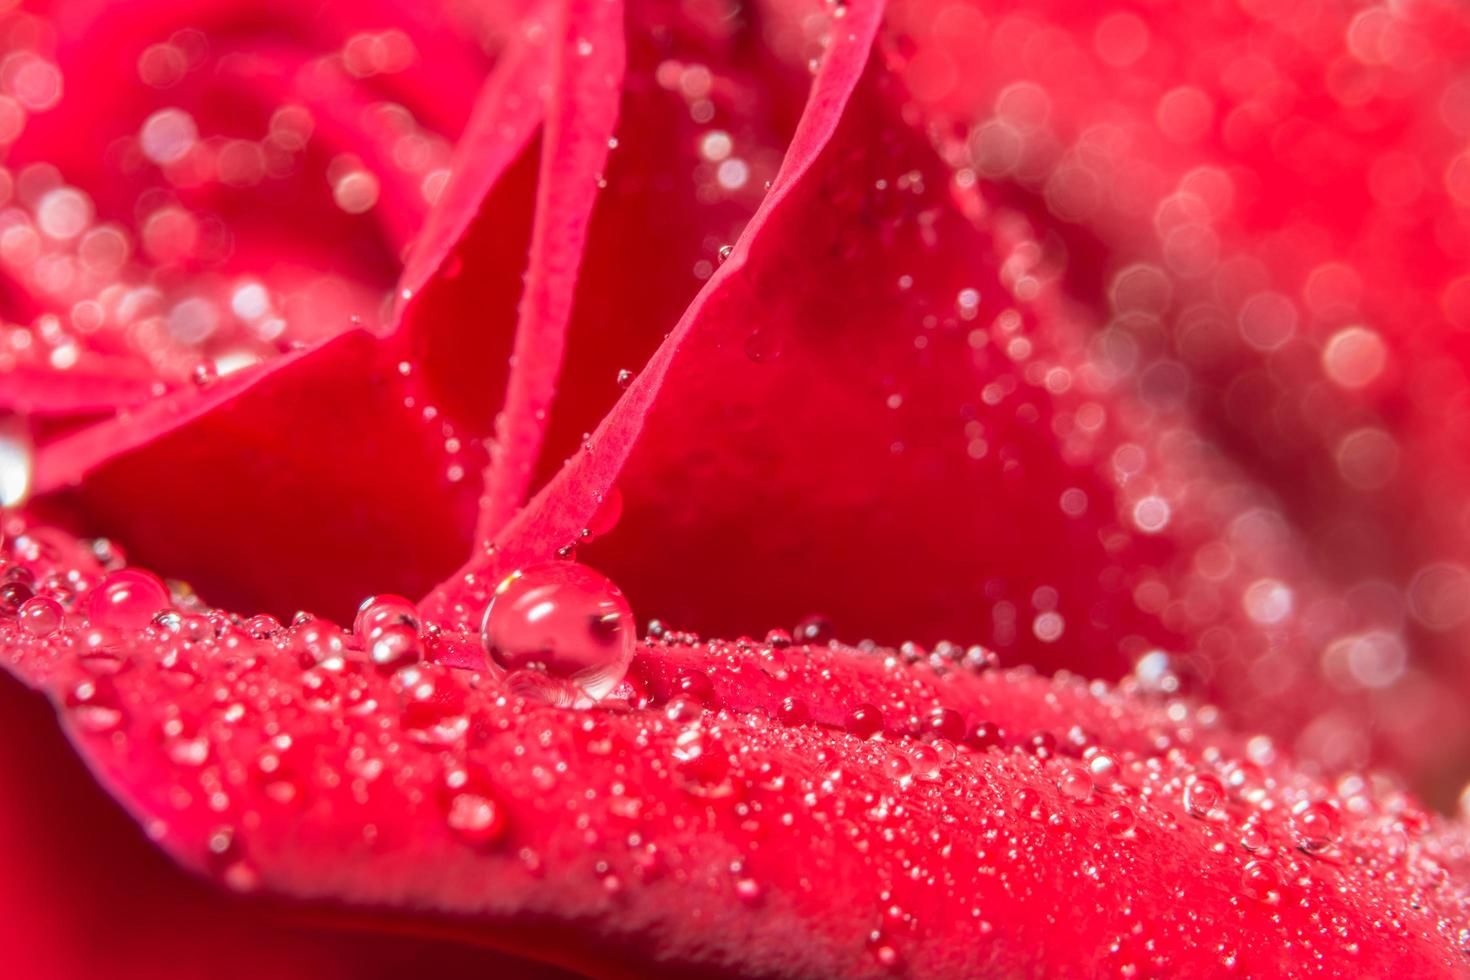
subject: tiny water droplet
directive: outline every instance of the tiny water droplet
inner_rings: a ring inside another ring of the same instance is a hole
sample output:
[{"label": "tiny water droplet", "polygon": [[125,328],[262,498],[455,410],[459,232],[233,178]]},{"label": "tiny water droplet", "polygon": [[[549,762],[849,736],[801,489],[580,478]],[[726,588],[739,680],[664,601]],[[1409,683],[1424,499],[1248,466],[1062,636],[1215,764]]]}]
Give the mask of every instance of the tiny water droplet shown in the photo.
[{"label": "tiny water droplet", "polygon": [[782,339],[777,331],[758,328],[747,337],[744,347],[747,357],[754,363],[761,364],[773,361],[780,357],[783,346]]},{"label": "tiny water droplet", "polygon": [[618,371],[616,378],[616,382],[618,387],[625,390],[630,386],[635,376],[631,370],[623,369]]},{"label": "tiny water droplet", "polygon": [[722,264],[730,257],[733,252],[733,245],[725,244],[718,249],[718,261]]}]

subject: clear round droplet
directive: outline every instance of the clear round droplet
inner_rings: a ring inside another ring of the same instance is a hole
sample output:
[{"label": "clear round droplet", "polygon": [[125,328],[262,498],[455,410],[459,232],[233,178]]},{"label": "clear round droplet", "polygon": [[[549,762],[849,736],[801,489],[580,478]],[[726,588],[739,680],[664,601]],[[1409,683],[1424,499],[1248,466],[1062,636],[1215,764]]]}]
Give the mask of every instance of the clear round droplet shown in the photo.
[{"label": "clear round droplet", "polygon": [[109,574],[90,594],[87,601],[87,615],[92,625],[120,629],[142,629],[152,622],[156,613],[170,604],[168,590],[156,576],[138,569],[126,568]]},{"label": "clear round droplet", "polygon": [[516,571],[498,585],[482,623],[482,641],[493,663],[507,672],[531,670],[574,684],[593,701],[604,698],[623,681],[633,654],[635,641],[633,611],[619,589],[602,574],[577,562],[549,562]]},{"label": "clear round droplet", "polygon": [[382,631],[390,627],[403,625],[408,626],[417,632],[420,624],[416,607],[411,601],[401,596],[384,594],[368,598],[360,606],[354,622],[354,632],[359,640],[365,647],[369,647]]},{"label": "clear round droplet", "polygon": [[64,612],[62,606],[54,599],[44,596],[33,596],[20,605],[17,615],[21,628],[28,634],[38,637],[49,636],[59,628],[63,620]]},{"label": "clear round droplet", "polygon": [[1299,847],[1309,853],[1319,853],[1333,846],[1340,836],[1341,818],[1336,806],[1326,801],[1312,802],[1303,801],[1292,809],[1292,831]]},{"label": "clear round droplet", "polygon": [[921,743],[912,747],[909,753],[909,759],[915,778],[923,780],[937,780],[941,773],[942,766],[939,754],[931,745]]},{"label": "clear round droplet", "polygon": [[1084,802],[1090,799],[1093,793],[1094,785],[1092,777],[1085,768],[1073,766],[1064,770],[1058,780],[1058,790],[1064,798],[1076,802]]},{"label": "clear round droplet", "polygon": [[1131,833],[1136,823],[1136,816],[1131,808],[1125,805],[1119,805],[1110,811],[1105,821],[1105,828],[1109,835],[1115,837],[1124,837]]},{"label": "clear round droplet", "polygon": [[1224,788],[1218,779],[1208,774],[1201,774],[1191,777],[1184,791],[1184,803],[1190,815],[1200,818],[1207,818],[1212,811],[1221,805],[1224,799]]},{"label": "clear round droplet", "polygon": [[1261,861],[1251,861],[1242,870],[1241,881],[1242,891],[1252,899],[1270,904],[1276,904],[1280,899],[1281,876],[1279,871],[1271,864]]}]

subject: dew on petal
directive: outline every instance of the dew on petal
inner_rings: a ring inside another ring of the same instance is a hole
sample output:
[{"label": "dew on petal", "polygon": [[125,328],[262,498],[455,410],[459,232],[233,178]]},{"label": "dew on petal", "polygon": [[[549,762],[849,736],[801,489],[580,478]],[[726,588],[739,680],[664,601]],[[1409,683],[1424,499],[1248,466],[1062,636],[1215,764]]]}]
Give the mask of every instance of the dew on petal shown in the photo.
[{"label": "dew on petal", "polygon": [[92,625],[120,629],[141,629],[152,622],[156,613],[170,604],[168,590],[155,575],[139,569],[127,568],[112,573],[89,595],[86,608],[88,618]]},{"label": "dew on petal", "polygon": [[1335,845],[1341,833],[1341,816],[1336,806],[1328,801],[1304,801],[1292,808],[1292,831],[1297,844],[1303,851],[1316,854]]},{"label": "dew on petal", "polygon": [[514,572],[499,584],[482,620],[482,641],[494,664],[508,672],[532,670],[575,685],[594,702],[604,698],[622,682],[632,658],[635,641],[632,610],[619,589],[603,575],[577,562],[548,562]]}]

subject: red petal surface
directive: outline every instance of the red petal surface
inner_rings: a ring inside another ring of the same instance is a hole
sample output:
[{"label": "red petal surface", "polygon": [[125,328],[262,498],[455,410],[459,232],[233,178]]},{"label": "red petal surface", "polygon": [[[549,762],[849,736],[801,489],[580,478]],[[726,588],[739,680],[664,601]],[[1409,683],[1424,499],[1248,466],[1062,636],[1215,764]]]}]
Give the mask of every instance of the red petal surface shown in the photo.
[{"label": "red petal surface", "polygon": [[[1464,972],[1464,832],[1426,816],[1386,780],[1348,775],[1328,785],[1263,739],[1230,736],[1211,707],[1141,694],[1194,680],[1336,768],[1396,751],[1433,766],[1420,742],[1462,703],[1426,680],[1457,676],[1452,664],[1379,684],[1406,610],[1429,632],[1452,632],[1469,577],[1450,552],[1405,550],[1408,588],[1330,585],[1317,565],[1341,536],[1371,541],[1411,493],[1370,514],[1346,493],[1324,530],[1280,507],[1200,433],[1275,430],[1229,414],[1251,392],[1301,379],[1298,349],[1201,366],[1199,404],[1180,398],[1174,353],[1140,368],[1172,303],[1238,318],[1249,347],[1267,278],[1235,262],[1218,282],[1176,284],[1174,225],[1156,215],[1164,266],[1128,216],[1085,213],[1096,103],[1050,107],[1050,85],[1090,94],[1074,58],[1025,16],[999,25],[1049,83],[994,95],[1001,123],[1078,132],[1075,155],[1040,155],[1037,172],[988,173],[982,122],[965,144],[915,128],[916,103],[944,125],[977,110],[942,86],[943,25],[968,16],[957,6],[870,56],[877,8],[725,10],[636,6],[621,89],[620,6],[593,1],[523,20],[482,96],[437,207],[407,259],[392,332],[350,328],[342,310],[371,306],[370,291],[338,295],[304,351],[193,389],[172,360],[160,376],[173,393],[90,429],[40,437],[38,512],[123,540],[131,556],[236,609],[346,613],[367,592],[421,594],[473,549],[474,558],[423,606],[449,627],[474,626],[504,573],[579,547],[647,612],[730,637],[822,611],[845,639],[984,638],[1023,662],[1127,679],[1121,688],[961,668],[950,644],[892,652],[669,640],[642,647],[622,699],[590,712],[527,705],[487,673],[477,641],[430,631],[433,662],[381,677],[357,648],[313,667],[312,622],[279,635],[215,613],[122,636],[72,630],[42,642],[1,626],[13,669],[56,702],[90,766],[178,861],[238,889],[336,903],[596,972],[715,971],[804,975],[1219,972],[1441,975]],[[61,417],[134,405],[138,389],[80,391],[72,378],[33,374],[16,407]],[[353,257],[348,275],[370,283],[423,210],[411,181],[384,193],[381,258]],[[301,54],[263,49],[220,70],[252,79],[267,106],[292,95],[269,76],[302,71]],[[1259,173],[1275,160],[1252,135],[1279,98],[1231,115],[1221,138]],[[315,105],[329,145],[357,145],[358,96],[332,90]],[[1111,68],[1138,33],[1115,15],[1078,33]],[[1149,73],[1104,73],[1120,100],[1154,101]],[[1267,480],[1300,512],[1295,468],[1270,465]],[[1332,400],[1303,398],[1346,426],[1372,421]],[[987,749],[988,727],[952,746],[984,720],[1028,751]],[[832,38],[809,100],[799,69]],[[649,359],[609,414],[613,377]],[[1092,769],[1099,746],[1121,759],[1122,781]],[[187,334],[196,311],[180,300],[164,322]],[[992,88],[1014,67],[985,67],[968,80]],[[1295,444],[1335,449],[1343,466],[1337,428]],[[1239,200],[1259,220],[1287,197]],[[1330,341],[1316,357],[1337,383]]]},{"label": "red petal surface", "polygon": [[[1073,680],[965,667],[956,649],[925,663],[890,652],[671,639],[639,648],[630,703],[583,711],[523,703],[492,676],[423,663],[384,678],[355,654],[303,669],[311,623],[264,642],[226,623],[191,641],[188,625],[127,636],[109,657],[86,652],[82,633],[37,642],[3,626],[10,666],[60,705],[67,729],[94,771],[175,859],[236,889],[342,901],[363,914],[390,909],[446,923],[453,932],[598,973],[702,969],[747,974],[884,976],[901,969],[924,975],[1216,972],[1435,975],[1464,971],[1458,936],[1466,901],[1450,876],[1464,873],[1465,839],[1385,785],[1354,778],[1329,787],[1295,773],[1258,739],[1248,747],[1218,726],[1214,709],[1155,700]],[[985,719],[1010,741],[1053,747],[1050,760],[1026,751],[920,739],[939,709],[952,710],[957,734]],[[1320,836],[1294,810],[1321,802],[1342,817]]]}]

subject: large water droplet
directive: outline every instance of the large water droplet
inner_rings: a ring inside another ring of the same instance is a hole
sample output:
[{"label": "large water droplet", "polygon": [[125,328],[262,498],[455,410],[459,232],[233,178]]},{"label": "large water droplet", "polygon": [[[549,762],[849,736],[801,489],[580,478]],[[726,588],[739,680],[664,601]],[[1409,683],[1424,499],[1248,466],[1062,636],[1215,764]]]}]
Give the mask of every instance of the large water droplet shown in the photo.
[{"label": "large water droplet", "polygon": [[88,618],[93,625],[121,629],[142,629],[152,622],[156,613],[169,605],[169,594],[162,582],[150,573],[139,569],[125,568],[108,575],[88,597],[86,610]]},{"label": "large water droplet", "polygon": [[606,577],[581,563],[553,561],[517,571],[500,583],[484,616],[481,638],[492,661],[507,672],[533,670],[573,685],[592,700],[602,700],[623,681],[632,658],[635,641],[631,608],[619,589]]}]

